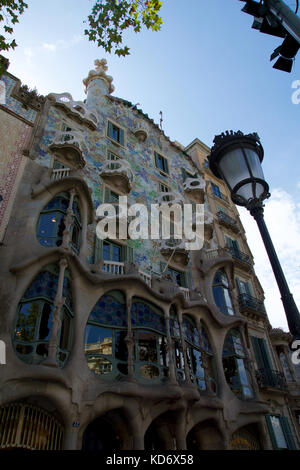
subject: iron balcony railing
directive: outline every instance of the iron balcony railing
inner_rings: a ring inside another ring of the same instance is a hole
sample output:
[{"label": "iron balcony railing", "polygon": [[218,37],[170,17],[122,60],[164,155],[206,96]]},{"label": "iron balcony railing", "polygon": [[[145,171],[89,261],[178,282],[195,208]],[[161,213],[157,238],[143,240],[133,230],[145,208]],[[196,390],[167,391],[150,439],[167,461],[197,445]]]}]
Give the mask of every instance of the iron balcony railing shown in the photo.
[{"label": "iron balcony railing", "polygon": [[232,247],[229,247],[228,249],[232,256],[240,261],[249,265],[250,266],[251,266],[251,262],[250,257],[246,254]]},{"label": "iron balcony railing", "polygon": [[251,295],[244,293],[239,295],[239,302],[240,308],[249,308],[263,314],[266,314],[265,305],[264,307],[264,302],[251,296]]},{"label": "iron balcony railing", "polygon": [[258,384],[261,388],[276,388],[282,390],[286,390],[287,388],[287,383],[283,373],[275,370],[269,369],[260,369],[256,371],[256,376]]},{"label": "iron balcony railing", "polygon": [[219,211],[217,214],[219,221],[228,226],[233,227],[231,228],[235,231],[239,231],[239,228],[237,223],[234,219],[224,212],[223,211]]}]

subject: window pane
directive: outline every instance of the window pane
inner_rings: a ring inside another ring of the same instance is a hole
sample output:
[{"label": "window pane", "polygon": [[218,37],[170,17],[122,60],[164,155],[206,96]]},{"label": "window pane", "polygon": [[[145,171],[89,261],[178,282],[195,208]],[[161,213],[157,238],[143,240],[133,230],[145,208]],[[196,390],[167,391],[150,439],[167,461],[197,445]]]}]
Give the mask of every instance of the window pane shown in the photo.
[{"label": "window pane", "polygon": [[15,331],[15,339],[23,341],[35,341],[35,330],[40,308],[40,302],[31,302],[33,303],[22,304],[19,312],[18,317],[17,323]]},{"label": "window pane", "polygon": [[123,361],[127,361],[128,359],[128,352],[127,345],[125,341],[126,335],[127,337],[127,332],[125,331],[115,331],[115,355],[116,359]]},{"label": "window pane", "polygon": [[163,366],[168,367],[169,365],[169,356],[167,348],[167,342],[165,337],[160,337],[158,338],[159,344],[160,364]]},{"label": "window pane", "polygon": [[279,417],[273,416],[270,417],[278,448],[287,448],[287,444],[285,439],[284,434],[282,430],[280,421]]},{"label": "window pane", "polygon": [[68,350],[69,346],[71,331],[71,320],[69,316],[65,311],[64,313],[64,317],[62,323],[60,339],[60,349],[67,350]]},{"label": "window pane", "polygon": [[154,362],[154,363],[158,362],[157,353],[157,345],[156,343],[157,339],[157,335],[154,333],[146,331],[139,331],[138,334],[138,357],[139,361],[150,362]]},{"label": "window pane", "polygon": [[112,330],[90,325],[87,325],[86,329],[85,346],[85,350],[86,354],[95,354],[112,355]]},{"label": "window pane", "polygon": [[100,356],[88,356],[87,360],[89,369],[98,375],[103,375],[112,372],[113,368],[113,366],[111,362],[105,358]]},{"label": "window pane", "polygon": [[44,303],[41,316],[39,332],[39,339],[44,340],[48,340],[50,339],[51,331],[52,320],[53,306],[47,303]]}]

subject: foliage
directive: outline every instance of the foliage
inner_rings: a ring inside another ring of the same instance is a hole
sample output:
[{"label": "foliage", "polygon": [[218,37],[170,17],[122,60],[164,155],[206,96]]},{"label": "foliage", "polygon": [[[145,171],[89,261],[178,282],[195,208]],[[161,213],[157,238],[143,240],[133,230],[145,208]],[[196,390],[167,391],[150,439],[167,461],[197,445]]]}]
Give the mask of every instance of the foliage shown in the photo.
[{"label": "foliage", "polygon": [[[22,0],[0,0],[0,24],[4,22],[3,30],[5,34],[0,34],[0,51],[9,51],[10,49],[14,49],[17,45],[14,39],[10,39],[13,32],[13,26],[19,21],[18,17],[24,12],[28,5]],[[6,68],[4,63],[0,60],[0,76],[2,75]]]},{"label": "foliage", "polygon": [[127,28],[132,28],[135,33],[140,32],[143,25],[148,29],[155,31],[160,30],[162,20],[159,14],[162,5],[162,1],[156,0],[97,0],[92,9],[92,11],[88,18],[89,29],[84,30],[90,41],[97,42],[98,46],[102,46],[106,52],[111,53],[112,49],[115,48],[115,53],[119,56],[125,56],[129,54],[129,48],[122,45],[123,39],[122,34]]}]

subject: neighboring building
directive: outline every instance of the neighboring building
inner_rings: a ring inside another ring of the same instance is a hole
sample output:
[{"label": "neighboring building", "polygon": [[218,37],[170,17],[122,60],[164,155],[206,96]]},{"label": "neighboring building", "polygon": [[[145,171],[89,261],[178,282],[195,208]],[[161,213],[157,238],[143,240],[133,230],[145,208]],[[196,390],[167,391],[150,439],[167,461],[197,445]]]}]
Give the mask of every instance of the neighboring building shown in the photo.
[{"label": "neighboring building", "polygon": [[[196,138],[186,149],[169,139],[149,117],[129,102],[113,96],[112,78],[107,75],[106,61],[95,61],[96,67],[84,81],[87,94],[86,102],[75,102],[70,94],[50,94],[45,98],[21,85],[18,79],[7,72],[1,79],[6,89],[6,100],[0,107],[0,194],[1,290],[0,339],[6,343],[6,365],[0,365],[0,448],[54,449],[130,449],[169,450],[240,449],[295,449],[300,447],[300,384],[298,372],[292,364],[289,349],[290,335],[271,327],[264,306],[264,294],[253,268],[254,263],[238,213],[224,185],[208,169],[209,148]],[[128,206],[137,203],[147,206],[157,203],[168,206],[170,202],[204,204],[204,247],[200,250],[187,250],[185,243],[172,240],[126,240],[119,231],[115,238],[102,241],[96,236],[96,209],[103,202],[117,203],[119,196],[128,196]]]}]

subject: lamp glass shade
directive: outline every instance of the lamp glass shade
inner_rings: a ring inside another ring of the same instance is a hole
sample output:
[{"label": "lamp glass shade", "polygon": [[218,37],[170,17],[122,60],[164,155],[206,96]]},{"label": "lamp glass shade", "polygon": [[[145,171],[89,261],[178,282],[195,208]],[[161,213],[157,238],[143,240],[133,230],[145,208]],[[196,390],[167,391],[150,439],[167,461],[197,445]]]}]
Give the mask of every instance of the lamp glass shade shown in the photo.
[{"label": "lamp glass shade", "polygon": [[250,178],[250,175],[242,149],[238,148],[230,151],[224,155],[221,159],[219,163],[219,169],[223,177],[229,186],[229,189],[232,190],[237,184],[246,179]]},{"label": "lamp glass shade", "polygon": [[[241,197],[247,201],[254,198],[260,198],[263,194],[265,190],[264,186],[255,179],[264,180],[264,176],[258,154],[252,149],[244,147],[242,148],[236,148],[226,153],[220,160],[219,165],[219,169],[231,192],[233,191],[237,184],[242,184],[239,189],[235,190],[236,195]],[[242,185],[243,181],[246,183]]]}]

